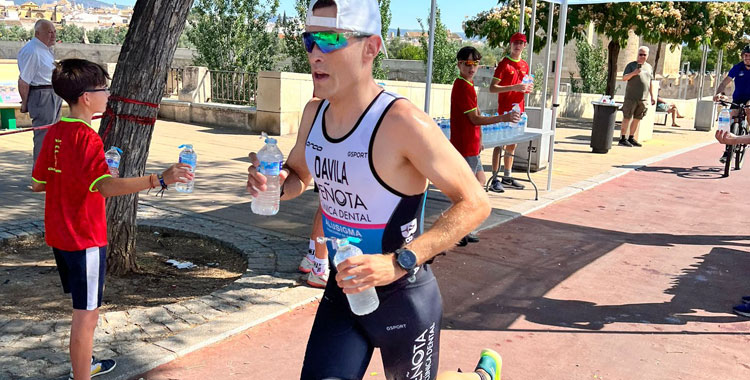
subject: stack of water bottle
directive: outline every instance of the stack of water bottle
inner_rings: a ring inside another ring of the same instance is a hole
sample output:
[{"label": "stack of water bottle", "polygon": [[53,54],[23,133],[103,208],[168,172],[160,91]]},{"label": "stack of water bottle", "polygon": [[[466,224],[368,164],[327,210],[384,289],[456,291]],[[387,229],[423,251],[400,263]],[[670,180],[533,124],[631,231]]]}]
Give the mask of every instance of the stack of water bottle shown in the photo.
[{"label": "stack of water bottle", "polygon": [[[525,131],[527,122],[527,116],[525,112],[521,114],[521,119],[518,123],[503,122],[482,126],[482,141],[484,145],[489,146],[496,144],[501,141],[507,139],[522,135]],[[518,104],[514,104],[512,112],[516,112],[520,113],[520,108]],[[498,116],[498,114],[492,115],[484,113],[483,116],[487,117]],[[506,115],[509,112],[505,112]]]},{"label": "stack of water bottle", "polygon": [[438,125],[442,132],[446,137],[446,138],[450,139],[450,119],[442,118],[435,118],[434,120],[437,125]]}]

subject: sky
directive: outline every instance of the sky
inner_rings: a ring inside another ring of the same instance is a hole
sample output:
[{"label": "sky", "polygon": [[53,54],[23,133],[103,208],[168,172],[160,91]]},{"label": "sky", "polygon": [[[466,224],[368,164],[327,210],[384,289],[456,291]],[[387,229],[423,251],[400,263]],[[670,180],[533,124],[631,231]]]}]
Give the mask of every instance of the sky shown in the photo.
[{"label": "sky", "polygon": [[[497,5],[498,0],[438,0],[437,4],[441,11],[441,19],[446,26],[452,31],[459,32],[463,31],[462,26],[462,22],[468,17],[472,17],[481,12],[488,10]],[[390,27],[393,29],[399,27],[403,29],[420,29],[416,18],[422,18],[425,23],[430,11],[431,0],[391,0],[391,8],[392,18]],[[287,15],[292,15],[296,14],[294,7],[295,0],[280,0],[280,9],[279,13],[286,11]],[[117,4],[130,5],[134,4],[136,0],[115,0]],[[111,4],[112,0],[103,0],[103,1]]]}]

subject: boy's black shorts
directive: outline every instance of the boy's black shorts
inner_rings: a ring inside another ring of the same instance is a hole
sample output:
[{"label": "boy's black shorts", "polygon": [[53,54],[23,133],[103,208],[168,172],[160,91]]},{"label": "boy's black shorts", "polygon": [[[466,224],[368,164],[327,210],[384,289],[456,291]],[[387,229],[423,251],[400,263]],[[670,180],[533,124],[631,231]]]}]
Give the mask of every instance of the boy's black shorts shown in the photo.
[{"label": "boy's black shorts", "polygon": [[94,310],[101,306],[102,294],[105,280],[106,266],[106,246],[102,247],[94,247],[78,251],[64,251],[53,247],[53,251],[64,292],[71,294],[74,310]]}]

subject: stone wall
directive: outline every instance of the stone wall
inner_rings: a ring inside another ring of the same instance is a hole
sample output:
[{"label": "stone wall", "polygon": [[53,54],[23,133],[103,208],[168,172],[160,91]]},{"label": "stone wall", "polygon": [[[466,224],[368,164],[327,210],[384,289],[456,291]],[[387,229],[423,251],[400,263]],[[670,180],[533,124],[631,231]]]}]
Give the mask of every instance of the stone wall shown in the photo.
[{"label": "stone wall", "polygon": [[[108,63],[117,63],[121,46],[117,45],[95,44],[83,44],[61,43],[54,46],[55,58],[59,60],[69,58],[80,58],[89,60],[104,65]],[[14,41],[0,41],[0,59],[17,59],[18,52],[26,42]],[[194,51],[190,49],[178,48],[175,53],[173,61],[172,67],[184,67],[192,64]]]}]

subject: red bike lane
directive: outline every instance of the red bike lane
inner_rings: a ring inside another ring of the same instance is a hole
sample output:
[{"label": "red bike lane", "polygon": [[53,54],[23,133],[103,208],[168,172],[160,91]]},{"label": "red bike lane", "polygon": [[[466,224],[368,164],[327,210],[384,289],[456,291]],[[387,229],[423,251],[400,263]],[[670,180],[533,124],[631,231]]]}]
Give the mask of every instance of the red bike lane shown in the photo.
[{"label": "red bike lane", "polygon": [[[729,178],[720,178],[723,168],[718,162],[723,147],[715,144],[658,162],[480,234],[482,242],[455,249],[437,259],[433,267],[440,283],[445,309],[441,339],[440,368],[472,370],[482,347],[492,347],[504,357],[503,379],[739,379],[750,375],[747,352],[750,342],[750,319],[731,314],[731,307],[750,292],[747,276],[750,271],[750,215],[750,169],[733,172]],[[317,304],[310,304],[157,368],[139,377],[151,380],[186,379],[297,379]],[[384,379],[382,365],[377,350],[365,379]]]}]

